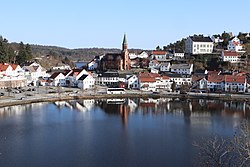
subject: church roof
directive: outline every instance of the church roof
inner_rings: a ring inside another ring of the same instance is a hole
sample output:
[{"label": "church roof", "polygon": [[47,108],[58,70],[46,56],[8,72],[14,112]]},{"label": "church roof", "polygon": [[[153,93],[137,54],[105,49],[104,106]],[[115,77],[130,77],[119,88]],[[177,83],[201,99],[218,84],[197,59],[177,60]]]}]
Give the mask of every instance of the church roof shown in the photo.
[{"label": "church roof", "polygon": [[123,44],[127,44],[126,34],[124,34],[123,43]]},{"label": "church roof", "polygon": [[121,53],[108,53],[103,57],[102,62],[103,60],[106,61],[104,60],[110,61],[114,61],[120,59],[121,59]]}]

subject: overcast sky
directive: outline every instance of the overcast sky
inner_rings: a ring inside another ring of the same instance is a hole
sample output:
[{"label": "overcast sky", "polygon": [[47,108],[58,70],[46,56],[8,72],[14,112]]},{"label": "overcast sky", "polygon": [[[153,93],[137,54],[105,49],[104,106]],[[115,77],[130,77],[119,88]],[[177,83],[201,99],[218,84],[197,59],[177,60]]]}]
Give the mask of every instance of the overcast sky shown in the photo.
[{"label": "overcast sky", "polygon": [[163,0],[121,0],[66,0],[2,0],[0,5],[1,11],[1,20],[0,34],[11,42],[18,42],[23,41],[24,43],[48,45],[52,45],[70,48],[86,48],[93,47],[116,48],[121,48],[123,34],[127,33],[127,40],[130,48],[153,49],[158,45],[163,46],[187,36],[200,33],[207,35],[222,33],[224,30],[230,32],[236,33],[240,32],[250,32],[249,12],[250,0],[240,0],[236,1],[230,0],[175,0],[171,1]]}]

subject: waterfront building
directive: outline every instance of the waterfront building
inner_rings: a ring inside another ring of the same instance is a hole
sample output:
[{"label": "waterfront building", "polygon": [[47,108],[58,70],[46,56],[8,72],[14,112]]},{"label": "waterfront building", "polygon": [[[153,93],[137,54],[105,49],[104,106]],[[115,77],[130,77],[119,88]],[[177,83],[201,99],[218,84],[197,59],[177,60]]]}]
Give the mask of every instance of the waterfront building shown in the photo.
[{"label": "waterfront building", "polygon": [[24,71],[24,75],[27,80],[27,84],[29,85],[33,85],[36,86],[38,84],[39,80],[39,78],[44,78],[42,77],[46,76],[46,72],[47,72],[45,68],[44,68],[39,64],[35,62],[28,62],[27,64],[26,62],[22,68]]},{"label": "waterfront building", "polygon": [[188,74],[181,74],[173,73],[164,74],[170,78],[170,82],[173,82],[171,83],[175,82],[177,88],[179,88],[183,85],[187,85],[191,86],[192,82],[192,76]]},{"label": "waterfront building", "polygon": [[139,80],[140,90],[145,91],[158,91],[163,90],[170,91],[172,82],[171,83],[170,77],[166,76],[160,76],[159,74],[153,73],[149,73],[145,72],[147,73],[140,73],[139,76]]},{"label": "waterfront building", "polygon": [[95,80],[92,74],[86,75],[87,74],[83,74],[78,80],[78,88],[85,90],[85,89],[89,89],[94,88],[95,84]]},{"label": "waterfront building", "polygon": [[139,79],[137,75],[130,75],[127,79],[127,87],[130,89],[139,89]]},{"label": "waterfront building", "polygon": [[99,85],[115,86],[117,86],[120,79],[119,77],[119,73],[116,71],[106,71],[108,72],[104,72],[99,74],[95,77],[95,83]]},{"label": "waterfront building", "polygon": [[66,79],[63,73],[59,72],[56,72],[54,73],[50,76],[49,81],[51,86],[66,86]]},{"label": "waterfront building", "polygon": [[224,87],[225,92],[229,92],[242,93],[246,92],[247,87],[246,76],[242,75],[225,75],[225,89]]}]

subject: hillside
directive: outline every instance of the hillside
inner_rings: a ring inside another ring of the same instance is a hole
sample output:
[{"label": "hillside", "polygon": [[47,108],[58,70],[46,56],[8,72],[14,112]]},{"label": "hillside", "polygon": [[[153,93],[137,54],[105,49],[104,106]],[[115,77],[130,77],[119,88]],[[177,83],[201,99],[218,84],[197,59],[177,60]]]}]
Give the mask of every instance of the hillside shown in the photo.
[{"label": "hillside", "polygon": [[[33,45],[31,43],[32,54],[33,52],[34,57],[42,57],[48,55],[55,57],[62,57],[60,58],[68,57],[70,60],[75,61],[89,61],[93,59],[96,56],[102,55],[106,53],[116,53],[121,51],[120,49],[110,48],[85,48],[73,49],[69,49],[55,46],[51,46]],[[138,52],[143,51],[140,49],[130,49],[131,52]]]}]

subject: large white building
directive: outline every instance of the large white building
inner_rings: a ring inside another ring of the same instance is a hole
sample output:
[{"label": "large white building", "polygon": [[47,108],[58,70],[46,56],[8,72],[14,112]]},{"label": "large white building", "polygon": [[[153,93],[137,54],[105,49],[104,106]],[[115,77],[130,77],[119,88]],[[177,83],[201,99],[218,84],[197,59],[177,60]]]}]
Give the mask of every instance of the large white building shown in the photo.
[{"label": "large white building", "polygon": [[213,47],[214,45],[212,39],[209,37],[205,37],[202,35],[196,36],[198,35],[194,35],[187,38],[185,42],[185,53],[192,54],[209,54],[213,52]]}]

